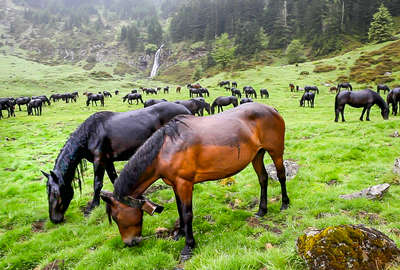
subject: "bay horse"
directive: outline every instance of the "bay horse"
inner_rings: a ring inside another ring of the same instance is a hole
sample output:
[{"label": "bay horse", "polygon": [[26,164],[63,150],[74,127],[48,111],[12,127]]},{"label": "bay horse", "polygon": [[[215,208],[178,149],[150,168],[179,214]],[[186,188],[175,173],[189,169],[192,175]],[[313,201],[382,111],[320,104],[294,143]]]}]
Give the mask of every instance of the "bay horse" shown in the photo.
[{"label": "bay horse", "polygon": [[400,104],[400,88],[394,88],[388,93],[387,97],[387,101],[388,107],[391,103],[392,105],[392,115],[396,116],[397,114],[398,108]]},{"label": "bay horse", "polygon": [[294,92],[295,86],[295,85],[291,83],[289,85],[291,93],[292,92]]},{"label": "bay horse", "polygon": [[379,84],[377,86],[377,92],[380,93],[380,90],[383,90],[385,95],[386,92],[387,90],[389,94],[390,90],[390,89],[387,85]]},{"label": "bay horse", "polygon": [[250,103],[254,101],[250,98],[243,98],[240,100],[240,104]]},{"label": "bay horse", "polygon": [[309,107],[311,104],[312,109],[314,107],[314,103],[315,95],[313,92],[305,92],[301,98],[300,101],[300,105],[301,107],[305,107],[305,102],[306,100]]},{"label": "bay horse", "polygon": [[167,100],[165,99],[159,99],[161,100],[155,99],[148,99],[150,100],[146,100],[143,104],[144,104],[144,108],[149,107],[153,105],[158,104],[163,102],[167,102]]},{"label": "bay horse", "polygon": [[370,89],[365,89],[357,92],[347,91],[340,92],[336,95],[335,102],[335,122],[338,122],[339,114],[340,112],[342,117],[342,122],[345,122],[344,115],[344,110],[346,103],[353,107],[360,108],[362,107],[363,109],[360,119],[362,122],[365,111],[367,113],[366,121],[370,121],[369,115],[371,107],[375,104],[379,106],[381,110],[381,114],[384,120],[388,120],[389,110],[388,106],[380,95],[374,91]]},{"label": "bay horse", "polygon": [[267,151],[277,168],[277,175],[281,186],[282,200],[281,210],[287,209],[289,205],[289,198],[287,194],[285,170],[283,162],[285,127],[285,122],[278,112],[274,108],[258,103],[249,103],[237,107],[220,114],[206,117],[184,116],[176,117],[152,135],[137,151],[130,159],[114,183],[114,189],[113,193],[105,191],[101,192],[101,197],[106,203],[106,211],[111,223],[111,218],[116,222],[123,242],[130,247],[142,241],[143,210],[151,214],[162,211],[164,207],[154,204],[141,195],[153,183],[160,178],[174,190],[179,217],[179,232],[174,236],[175,240],[185,236],[185,245],[181,253],[181,262],[189,259],[195,246],[192,224],[193,218],[192,202],[193,192],[193,186],[198,183],[225,178],[236,174],[245,168],[251,162],[257,175],[261,190],[259,208],[256,216],[264,216],[267,212],[267,197],[268,175],[264,165],[264,156]]},{"label": "bay horse", "polygon": [[332,92],[338,93],[338,88],[336,86],[332,86],[331,88],[330,86],[329,92],[333,93]]},{"label": "bay horse", "polygon": [[180,95],[181,90],[181,86],[178,86],[176,89],[176,93],[179,93]]},{"label": "bay horse", "polygon": [[[84,158],[93,164],[94,172],[94,192],[93,199],[87,210],[88,214],[94,207],[99,206],[100,194],[103,184],[103,178],[106,171],[112,183],[117,178],[117,174],[113,162],[128,160],[145,141],[158,129],[168,122],[175,116],[181,114],[191,114],[184,106],[172,103],[164,102],[147,108],[125,112],[116,112],[106,111],[98,112],[92,115],[86,120],[72,133],[57,157],[53,170],[50,173],[42,172],[47,178],[47,189],[50,220],[54,223],[61,223],[64,219],[64,215],[69,206],[74,194],[74,190],[72,185],[76,169]],[[79,171],[78,169],[78,184],[80,185]]]},{"label": "bay horse", "polygon": [[43,101],[40,99],[32,99],[27,105],[27,109],[28,115],[33,115],[33,109],[35,114],[37,116],[38,116],[42,114],[42,107]]},{"label": "bay horse", "polygon": [[131,101],[136,100],[136,105],[138,105],[139,101],[143,104],[142,95],[140,93],[136,93],[132,94],[133,93],[129,94],[128,94],[123,97],[123,101],[124,103],[127,99],[128,100],[128,104],[131,104],[131,106],[133,102]]},{"label": "bay horse", "polygon": [[239,106],[238,105],[238,101],[237,97],[233,96],[219,96],[221,97],[217,97],[213,102],[211,106],[211,113],[214,114],[215,112],[215,107],[218,107],[218,113],[223,112],[223,106],[227,106],[231,104],[235,107]]},{"label": "bay horse", "polygon": [[318,94],[319,94],[319,90],[317,86],[305,86],[304,89],[305,92],[314,91]]},{"label": "bay horse", "polygon": [[260,89],[260,92],[261,98],[266,97],[264,98],[269,98],[269,93],[267,89]]},{"label": "bay horse", "polygon": [[352,85],[350,83],[346,82],[344,83],[339,83],[337,87],[339,93],[341,89],[341,88],[348,89],[351,91],[353,90]]}]

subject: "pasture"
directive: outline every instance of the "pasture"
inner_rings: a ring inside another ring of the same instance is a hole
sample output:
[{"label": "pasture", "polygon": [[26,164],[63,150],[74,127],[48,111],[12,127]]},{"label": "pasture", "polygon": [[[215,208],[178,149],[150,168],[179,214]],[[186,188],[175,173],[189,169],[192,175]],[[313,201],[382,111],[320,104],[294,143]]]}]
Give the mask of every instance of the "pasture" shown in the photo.
[{"label": "pasture", "polygon": [[[296,253],[295,240],[309,227],[322,228],[333,225],[362,223],[380,230],[400,244],[400,177],[392,172],[394,160],[400,156],[399,138],[389,136],[400,129],[400,115],[383,121],[378,106],[371,109],[371,122],[359,121],[362,109],[345,107],[346,123],[334,123],[334,95],[324,83],[335,83],[340,70],[323,73],[312,73],[316,63],[307,62],[298,66],[261,67],[241,72],[226,72],[198,81],[210,90],[210,97],[205,99],[211,103],[216,97],[230,94],[216,84],[223,79],[238,81],[239,89],[250,84],[259,93],[260,88],[267,88],[271,98],[255,100],[275,107],[286,121],[285,159],[295,160],[300,166],[297,176],[286,183],[291,203],[289,210],[280,211],[280,183],[270,179],[268,193],[268,213],[259,220],[253,218],[258,208],[259,186],[256,174],[250,166],[234,177],[234,183],[229,186],[217,181],[195,185],[193,196],[193,230],[197,245],[192,258],[183,265],[179,265],[179,254],[184,245],[184,238],[176,242],[168,237],[156,237],[155,232],[160,226],[172,230],[178,217],[173,191],[160,181],[154,183],[148,198],[166,207],[163,213],[144,217],[143,236],[148,238],[137,247],[125,247],[115,224],[109,226],[103,202],[89,217],[84,217],[82,210],[93,196],[93,170],[90,163],[85,173],[82,194],[76,189],[64,223],[55,225],[49,221],[45,179],[39,170],[49,171],[53,168],[55,159],[71,132],[90,115],[99,110],[124,111],[142,108],[141,104],[132,106],[122,102],[122,97],[134,87],[128,87],[132,78],[121,78],[110,81],[76,80],[69,83],[67,78],[59,88],[57,81],[72,75],[60,67],[52,79],[50,74],[45,76],[47,68],[24,66],[32,70],[32,82],[7,80],[7,74],[2,75],[2,81],[8,81],[7,87],[0,91],[0,96],[16,95],[12,88],[17,88],[21,94],[51,94],[50,89],[60,89],[55,92],[80,91],[78,103],[66,104],[61,101],[43,108],[42,116],[28,116],[25,107],[22,112],[16,111],[16,118],[0,119],[0,269],[41,269],[52,264],[64,269],[172,269],[177,266],[187,269],[305,269],[305,265]],[[380,202],[365,199],[343,200],[338,195],[355,192],[380,183],[391,183],[390,190]],[[317,85],[321,91],[315,98],[315,108],[300,107],[299,102],[302,92],[290,92],[289,86],[291,82],[297,85]],[[118,87],[121,92],[119,96],[106,98],[104,107],[86,107],[83,91],[112,90]],[[151,98],[165,98],[169,100],[188,99],[189,95],[185,87],[180,95],[175,93],[175,85],[170,84],[170,94],[144,95],[144,100]],[[350,65],[361,51],[326,60],[327,64]],[[134,84],[152,87],[168,85],[160,82],[141,80]],[[106,175],[103,189],[112,191],[112,186]],[[125,162],[118,162],[116,167],[119,173]],[[36,85],[35,76],[47,87]],[[84,78],[77,67],[75,77]],[[271,163],[269,156],[265,154],[265,164]],[[309,76],[298,75],[302,71],[309,71]],[[354,84],[353,89],[360,89],[363,85]],[[24,77],[15,69],[16,78]]]}]

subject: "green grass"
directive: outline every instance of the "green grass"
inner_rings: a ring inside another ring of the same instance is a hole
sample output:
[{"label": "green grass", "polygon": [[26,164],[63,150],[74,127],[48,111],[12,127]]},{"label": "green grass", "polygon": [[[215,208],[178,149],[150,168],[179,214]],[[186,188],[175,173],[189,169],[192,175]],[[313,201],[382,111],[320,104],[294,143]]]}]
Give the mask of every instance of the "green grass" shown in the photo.
[{"label": "green grass", "polygon": [[[384,122],[377,107],[373,107],[370,122],[359,122],[360,109],[345,107],[346,123],[334,123],[334,94],[329,94],[325,83],[337,84],[336,79],[343,71],[339,69],[317,74],[313,72],[316,65],[343,65],[349,70],[362,51],[376,50],[386,44],[369,46],[335,58],[305,63],[298,66],[262,67],[235,73],[222,73],[199,82],[210,88],[211,96],[208,101],[227,93],[216,87],[218,81],[228,79],[237,81],[240,87],[251,84],[255,89],[268,88],[271,98],[257,101],[276,107],[286,121],[286,138],[285,159],[292,159],[300,164],[299,174],[286,184],[292,207],[280,212],[280,184],[270,179],[268,193],[268,213],[260,222],[276,230],[250,226],[246,220],[257,212],[257,207],[249,207],[259,196],[259,183],[251,165],[234,177],[236,183],[231,186],[223,186],[215,181],[196,185],[194,193],[194,234],[197,244],[193,258],[184,264],[184,269],[305,269],[305,265],[295,252],[295,241],[307,227],[323,228],[329,225],[362,223],[376,228],[389,235],[399,246],[400,238],[392,229],[399,229],[400,197],[400,176],[392,174],[392,165],[400,152],[399,139],[388,136],[400,128],[398,115]],[[25,110],[13,118],[0,120],[0,269],[39,269],[56,260],[63,260],[63,269],[172,269],[178,264],[179,254],[184,245],[184,240],[158,239],[153,236],[157,227],[172,228],[178,216],[172,189],[161,190],[149,195],[150,199],[165,206],[165,211],[160,215],[144,217],[143,236],[151,236],[138,246],[130,248],[124,247],[116,225],[109,226],[103,203],[86,219],[80,211],[92,197],[93,173],[91,165],[86,173],[82,194],[77,191],[66,214],[66,222],[56,226],[49,221],[45,181],[40,171],[53,169],[55,158],[71,132],[92,113],[102,110],[125,111],[143,107],[122,103],[121,96],[136,85],[154,86],[166,84],[147,80],[133,81],[132,77],[116,77],[112,80],[95,81],[80,66],[62,66],[50,67],[12,57],[0,56],[2,90],[0,96],[31,94],[47,94],[75,89],[81,91],[88,89],[93,91],[119,88],[123,90],[120,96],[107,99],[105,107],[86,107],[84,97],[80,97],[77,104],[56,103],[44,108],[42,117],[28,116]],[[338,195],[358,191],[369,186],[386,182],[393,185],[381,201],[358,199],[349,201],[340,199]],[[310,84],[320,86],[321,94],[316,96],[315,109],[299,107],[300,93],[291,93],[288,86],[290,82],[303,86]],[[180,95],[174,93],[175,85],[170,84],[171,94],[158,96],[169,100],[188,99],[185,88]],[[32,222],[44,220],[43,230],[39,232],[32,231]],[[104,189],[113,190],[106,176]],[[125,162],[118,162],[116,170],[121,171]],[[79,77],[79,80],[65,80],[69,76]],[[337,181],[337,185],[326,185],[332,179]],[[300,71],[308,71],[310,75],[300,76]],[[264,163],[272,163],[267,154]],[[272,248],[266,248],[267,243],[272,244]],[[363,86],[356,83],[355,89]],[[233,210],[229,205],[236,204]]]}]

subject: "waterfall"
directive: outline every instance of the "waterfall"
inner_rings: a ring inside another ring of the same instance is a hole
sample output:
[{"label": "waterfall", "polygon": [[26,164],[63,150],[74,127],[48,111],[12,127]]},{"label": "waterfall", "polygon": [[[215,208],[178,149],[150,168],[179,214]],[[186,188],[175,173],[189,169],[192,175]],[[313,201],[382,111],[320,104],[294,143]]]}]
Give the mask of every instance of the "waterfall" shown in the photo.
[{"label": "waterfall", "polygon": [[159,68],[159,59],[162,47],[165,45],[163,43],[157,51],[154,58],[154,61],[152,69],[150,76],[150,78],[154,78],[152,77],[156,76],[158,68]]}]

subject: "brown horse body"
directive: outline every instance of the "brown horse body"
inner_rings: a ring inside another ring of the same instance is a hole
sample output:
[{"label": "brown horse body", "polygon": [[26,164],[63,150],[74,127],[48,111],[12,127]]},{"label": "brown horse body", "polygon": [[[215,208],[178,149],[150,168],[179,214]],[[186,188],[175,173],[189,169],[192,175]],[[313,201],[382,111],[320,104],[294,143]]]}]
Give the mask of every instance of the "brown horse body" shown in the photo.
[{"label": "brown horse body", "polygon": [[290,203],[286,190],[286,179],[283,161],[285,126],[284,120],[275,109],[258,103],[248,103],[220,114],[206,117],[179,116],[170,121],[167,125],[154,133],[129,161],[114,184],[114,193],[102,192],[102,198],[107,204],[107,212],[118,225],[122,239],[128,245],[133,245],[141,240],[143,210],[147,201],[141,195],[150,185],[160,178],[174,189],[180,220],[180,230],[176,237],[185,236],[187,241],[182,252],[183,259],[190,257],[192,249],[195,245],[192,229],[192,197],[193,185],[201,182],[229,177],[241,171],[251,162],[257,174],[261,189],[259,209],[257,215],[262,216],[267,213],[267,193],[268,175],[265,169],[263,159],[266,150],[275,164],[282,191],[282,209],[286,209]]}]

